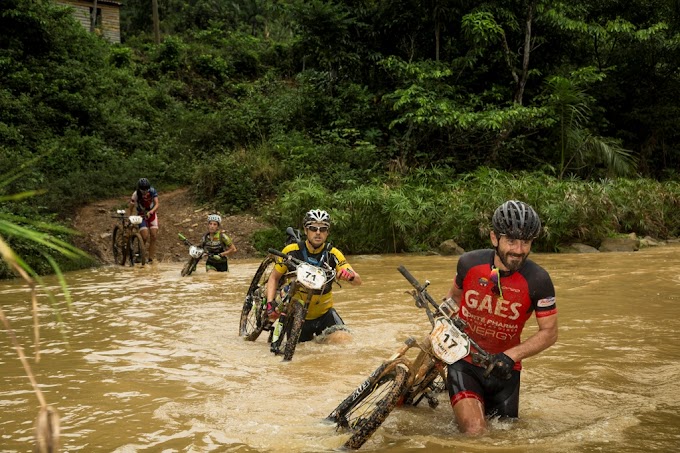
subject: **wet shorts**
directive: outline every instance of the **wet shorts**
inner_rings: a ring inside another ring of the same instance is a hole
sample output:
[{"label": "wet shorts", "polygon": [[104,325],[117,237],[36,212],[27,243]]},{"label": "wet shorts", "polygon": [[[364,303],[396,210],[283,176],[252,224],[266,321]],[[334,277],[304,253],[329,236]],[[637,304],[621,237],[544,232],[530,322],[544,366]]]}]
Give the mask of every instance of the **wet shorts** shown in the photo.
[{"label": "wet shorts", "polygon": [[319,335],[327,328],[336,325],[344,325],[343,321],[337,313],[334,308],[330,308],[326,313],[319,317],[314,319],[308,320],[304,322],[299,340],[299,342],[311,341],[315,335]]},{"label": "wet shorts", "polygon": [[491,417],[495,416],[517,418],[518,414],[520,378],[520,371],[513,370],[511,378],[507,380],[502,380],[492,376],[483,378],[484,368],[473,365],[463,360],[460,360],[448,366],[448,372],[447,381],[452,408],[459,401],[466,398],[475,398],[482,402],[486,416]]},{"label": "wet shorts", "polygon": [[139,227],[140,230],[150,228],[155,229],[159,228],[158,217],[157,213],[153,221],[149,222],[148,222],[146,218],[143,218],[143,220]]},{"label": "wet shorts", "polygon": [[228,270],[228,262],[227,260],[217,261],[213,261],[208,259],[206,262],[206,271],[213,270],[220,272],[227,272]]}]

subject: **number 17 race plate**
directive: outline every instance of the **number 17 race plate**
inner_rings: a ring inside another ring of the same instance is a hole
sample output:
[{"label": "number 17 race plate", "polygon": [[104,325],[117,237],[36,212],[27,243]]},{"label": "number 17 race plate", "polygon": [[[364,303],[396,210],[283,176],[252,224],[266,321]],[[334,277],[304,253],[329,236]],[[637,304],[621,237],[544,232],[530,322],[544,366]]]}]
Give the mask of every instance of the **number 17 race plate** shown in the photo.
[{"label": "number 17 race plate", "polygon": [[446,320],[439,318],[435,320],[435,325],[430,335],[431,342],[433,351],[436,356],[447,364],[452,364],[468,355],[470,351],[470,345],[468,340],[454,327]]}]

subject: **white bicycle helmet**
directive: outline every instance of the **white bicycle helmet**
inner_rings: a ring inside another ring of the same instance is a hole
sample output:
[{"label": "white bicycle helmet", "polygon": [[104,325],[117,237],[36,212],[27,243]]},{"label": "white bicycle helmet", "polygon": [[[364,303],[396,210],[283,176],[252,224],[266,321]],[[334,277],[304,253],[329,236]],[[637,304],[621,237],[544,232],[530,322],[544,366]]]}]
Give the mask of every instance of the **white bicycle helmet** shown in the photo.
[{"label": "white bicycle helmet", "polygon": [[330,216],[327,211],[321,210],[310,210],[304,215],[303,223],[305,227],[313,223],[321,223],[329,227],[331,222]]},{"label": "white bicycle helmet", "polygon": [[218,223],[219,224],[221,224],[221,216],[220,216],[216,214],[212,214],[208,215],[208,222],[214,221]]}]

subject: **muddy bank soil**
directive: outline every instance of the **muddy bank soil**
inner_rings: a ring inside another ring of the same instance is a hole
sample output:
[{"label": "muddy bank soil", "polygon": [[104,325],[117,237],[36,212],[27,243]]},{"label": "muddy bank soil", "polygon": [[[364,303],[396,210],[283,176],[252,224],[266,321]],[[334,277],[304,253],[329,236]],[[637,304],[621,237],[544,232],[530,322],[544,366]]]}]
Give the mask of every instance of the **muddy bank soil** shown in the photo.
[{"label": "muddy bank soil", "polygon": [[[188,256],[187,246],[178,240],[178,233],[183,233],[192,243],[197,243],[207,230],[207,215],[213,212],[206,207],[196,203],[187,188],[166,192],[159,192],[159,232],[156,250],[156,260],[160,262],[184,261]],[[128,195],[94,203],[79,209],[72,226],[82,234],[74,241],[77,245],[105,264],[113,263],[112,246],[112,233],[117,221],[114,217],[117,209],[126,209],[131,191]],[[237,248],[237,253],[232,255],[231,259],[253,258],[259,256],[251,243],[252,233],[271,226],[250,215],[222,216],[221,229],[225,230],[232,239]]]}]

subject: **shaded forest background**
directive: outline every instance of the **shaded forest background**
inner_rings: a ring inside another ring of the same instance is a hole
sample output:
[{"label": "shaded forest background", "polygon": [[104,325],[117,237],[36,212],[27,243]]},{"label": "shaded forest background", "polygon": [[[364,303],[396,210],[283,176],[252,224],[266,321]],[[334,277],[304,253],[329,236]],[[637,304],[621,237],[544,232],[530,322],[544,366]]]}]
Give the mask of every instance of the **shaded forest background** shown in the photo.
[{"label": "shaded forest background", "polygon": [[[489,219],[494,207],[510,197],[527,201],[539,211],[546,227],[537,249],[552,251],[573,239],[595,245],[605,236],[631,232],[663,238],[680,234],[680,3],[676,0],[530,0],[474,1],[159,0],[160,43],[155,43],[150,0],[126,0],[121,9],[122,44],[110,44],[75,21],[69,9],[45,0],[3,0],[0,4],[0,126],[1,222],[15,222],[40,230],[41,222],[68,223],[76,207],[99,199],[130,192],[140,176],[148,177],[159,191],[189,185],[199,201],[210,203],[222,213],[255,212],[276,227],[255,234],[260,249],[280,244],[282,227],[299,224],[302,213],[311,208],[327,208],[334,217],[333,239],[348,253],[376,253],[427,250],[452,237],[466,249],[487,245]],[[42,247],[5,234],[11,246],[38,271],[48,271]],[[11,195],[33,191],[35,196],[13,201]]]}]

